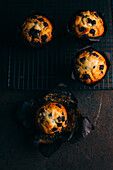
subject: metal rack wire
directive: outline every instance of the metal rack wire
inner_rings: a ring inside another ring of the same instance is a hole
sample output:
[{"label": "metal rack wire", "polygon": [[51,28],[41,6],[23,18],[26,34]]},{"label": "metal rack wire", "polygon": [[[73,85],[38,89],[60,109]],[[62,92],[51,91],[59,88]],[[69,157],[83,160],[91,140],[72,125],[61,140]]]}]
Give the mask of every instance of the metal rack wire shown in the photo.
[{"label": "metal rack wire", "polygon": [[[9,54],[8,79],[8,87],[15,89],[21,89],[44,90],[48,90],[54,88],[59,82],[70,78],[71,74],[71,63],[72,59],[75,55],[77,49],[81,48],[74,38],[67,32],[66,27],[71,17],[76,10],[80,9],[84,9],[95,10],[105,15],[105,19],[107,26],[107,32],[104,38],[99,42],[93,44],[92,46],[98,51],[110,52],[111,56],[110,60],[111,66],[104,79],[95,87],[91,88],[86,86],[82,86],[76,87],[76,82],[74,85],[74,89],[101,89],[99,90],[106,89],[113,89],[113,64],[112,57],[113,51],[112,47],[113,41],[112,21],[113,13],[113,2],[110,0],[92,0],[94,1],[86,0],[88,1],[82,0],[77,1],[73,0],[69,1],[70,0],[49,0],[47,6],[47,0],[40,0],[37,2],[36,0],[32,0],[32,3],[25,0],[17,2],[16,0],[12,0],[12,6],[10,20],[11,20],[10,27],[11,32],[12,36],[12,42],[10,43]],[[45,14],[55,22],[56,30],[55,36],[52,42],[48,46],[43,48],[39,50],[35,49],[31,49],[25,48],[19,45],[15,37],[16,33],[15,32],[17,25],[22,21],[24,17],[28,16],[33,10],[41,12]]]}]

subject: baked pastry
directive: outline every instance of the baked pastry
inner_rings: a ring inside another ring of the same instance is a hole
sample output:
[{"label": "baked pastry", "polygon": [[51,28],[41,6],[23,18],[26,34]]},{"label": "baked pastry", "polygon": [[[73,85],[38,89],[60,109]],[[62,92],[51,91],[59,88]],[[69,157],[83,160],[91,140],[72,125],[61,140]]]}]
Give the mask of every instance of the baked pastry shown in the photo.
[{"label": "baked pastry", "polygon": [[79,37],[97,37],[101,36],[104,32],[104,24],[102,18],[98,15],[96,11],[90,12],[92,11],[87,10],[89,11],[85,11],[81,12],[77,15],[76,16],[74,20],[72,25],[72,29],[73,33],[74,33]]},{"label": "baked pastry", "polygon": [[37,116],[37,122],[40,128],[41,129],[47,134],[54,134],[59,133],[63,131],[67,125],[67,114],[66,110],[63,105],[60,104],[55,102],[50,102],[52,103],[48,103],[39,108],[36,114]]},{"label": "baked pastry", "polygon": [[45,44],[50,41],[51,41],[52,37],[52,35],[53,27],[51,23],[46,17],[39,15],[34,15],[30,17],[25,20],[22,26],[21,33],[23,39],[26,44],[31,46],[35,47]]},{"label": "baked pastry", "polygon": [[98,52],[92,49],[88,49],[86,50],[85,50],[80,54],[79,55],[75,62],[74,62],[73,66],[73,70],[75,77],[81,81],[83,83],[87,84],[91,84],[97,82],[103,78],[106,73],[107,69],[107,66],[105,58]]}]

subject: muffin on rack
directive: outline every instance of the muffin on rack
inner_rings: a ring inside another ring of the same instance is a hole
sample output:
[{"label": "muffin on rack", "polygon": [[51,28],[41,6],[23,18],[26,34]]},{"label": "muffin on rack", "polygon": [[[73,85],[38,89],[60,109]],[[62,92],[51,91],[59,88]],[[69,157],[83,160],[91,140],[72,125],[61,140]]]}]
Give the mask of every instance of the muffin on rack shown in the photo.
[{"label": "muffin on rack", "polygon": [[67,114],[66,110],[64,106],[60,104],[55,102],[50,102],[52,103],[48,103],[39,108],[36,114],[37,116],[37,122],[38,124],[40,129],[47,134],[54,134],[62,132],[66,127],[67,125]]},{"label": "muffin on rack", "polygon": [[77,57],[74,61],[73,66],[73,72],[76,78],[83,83],[88,84],[92,84],[97,82],[103,78],[106,73],[107,69],[107,65],[106,60],[100,53],[92,49],[89,49],[82,51]]},{"label": "muffin on rack", "polygon": [[38,47],[47,43],[52,40],[52,35],[53,27],[50,21],[45,17],[41,15],[34,15],[26,19],[22,25],[21,30],[21,34],[23,41],[24,39],[25,44],[26,44],[33,47]]},{"label": "muffin on rack", "polygon": [[92,11],[87,10],[89,11],[83,11],[77,14],[73,21],[72,26],[72,32],[78,36],[79,37],[99,37],[103,35],[105,29],[104,28],[104,23],[102,18],[98,15],[96,11],[90,12]]}]

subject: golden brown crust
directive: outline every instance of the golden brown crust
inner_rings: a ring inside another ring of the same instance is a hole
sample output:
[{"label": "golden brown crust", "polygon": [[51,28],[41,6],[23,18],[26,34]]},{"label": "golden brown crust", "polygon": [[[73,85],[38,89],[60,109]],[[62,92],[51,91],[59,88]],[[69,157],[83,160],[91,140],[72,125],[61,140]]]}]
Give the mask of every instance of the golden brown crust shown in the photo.
[{"label": "golden brown crust", "polygon": [[76,16],[74,23],[72,26],[74,32],[80,37],[82,37],[84,35],[88,35],[88,37],[97,37],[101,36],[104,32],[104,25],[103,21],[100,17],[96,12],[96,11],[91,12],[88,10],[89,11],[84,11],[80,13],[80,14]]},{"label": "golden brown crust", "polygon": [[55,102],[53,102],[51,103],[45,104],[45,105],[39,108],[36,114],[37,114],[37,122],[40,128],[47,134],[53,134],[57,132],[62,132],[65,128],[67,125],[67,114],[66,110],[63,105],[60,104]]},{"label": "golden brown crust", "polygon": [[32,46],[37,46],[41,44],[44,44],[50,41],[51,41],[52,37],[52,33],[53,27],[51,23],[46,17],[39,15],[34,15],[34,16],[27,18],[24,22],[22,26],[22,35],[24,39],[26,42],[27,43]]},{"label": "golden brown crust", "polygon": [[107,66],[105,58],[99,53],[96,51],[92,51],[92,52],[85,50],[84,52],[79,55],[77,59],[75,64],[74,65],[74,72],[78,78],[82,83],[91,84],[97,82],[103,78],[106,73],[107,69]]}]

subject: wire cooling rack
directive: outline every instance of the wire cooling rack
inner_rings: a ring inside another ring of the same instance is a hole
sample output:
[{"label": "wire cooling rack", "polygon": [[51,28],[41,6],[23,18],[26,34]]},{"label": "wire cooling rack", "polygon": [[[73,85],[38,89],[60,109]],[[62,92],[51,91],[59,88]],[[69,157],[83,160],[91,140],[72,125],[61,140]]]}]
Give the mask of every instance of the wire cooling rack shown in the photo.
[{"label": "wire cooling rack", "polygon": [[[113,63],[112,58],[113,50],[112,45],[113,47],[113,30],[112,23],[113,11],[112,13],[113,7],[113,2],[110,0],[86,0],[76,0],[78,1],[72,0],[41,0],[34,0],[30,1],[24,0],[22,1],[12,0],[10,18],[10,32],[11,38],[9,50],[9,54],[8,77],[8,87],[15,89],[21,89],[44,90],[48,90],[54,88],[59,82],[64,81],[70,81],[72,67],[71,64],[72,59],[75,55],[77,50],[82,47],[76,41],[67,31],[67,26],[73,14],[76,10],[83,9],[95,10],[103,14],[106,22],[107,28],[107,32],[104,38],[99,42],[94,43],[92,46],[98,51],[110,52],[111,56],[110,60],[111,66],[104,79],[100,81],[97,86],[92,88],[84,86],[77,87],[75,82],[73,82],[73,87],[76,89],[113,89]],[[56,33],[55,31],[55,36],[52,42],[47,46],[40,49],[41,50],[25,48],[19,45],[16,39],[16,28],[21,21],[27,16],[34,11],[41,12],[50,18],[54,21],[55,27]]]}]

